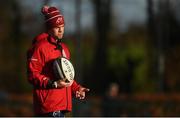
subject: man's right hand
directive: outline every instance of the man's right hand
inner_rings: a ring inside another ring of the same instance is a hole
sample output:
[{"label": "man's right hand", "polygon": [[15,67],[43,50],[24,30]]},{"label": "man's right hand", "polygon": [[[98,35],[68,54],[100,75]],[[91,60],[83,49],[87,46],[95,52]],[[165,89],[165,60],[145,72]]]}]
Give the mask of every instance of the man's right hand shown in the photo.
[{"label": "man's right hand", "polygon": [[60,88],[67,87],[71,86],[74,80],[70,82],[67,82],[63,80],[56,80],[58,81],[54,81],[58,84],[54,86],[56,87],[54,88]]}]

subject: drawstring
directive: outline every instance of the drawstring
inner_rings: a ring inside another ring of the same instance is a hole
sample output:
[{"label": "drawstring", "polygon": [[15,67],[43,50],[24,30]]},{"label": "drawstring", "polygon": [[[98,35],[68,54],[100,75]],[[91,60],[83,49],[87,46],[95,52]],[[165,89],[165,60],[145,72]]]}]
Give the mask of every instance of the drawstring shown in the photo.
[{"label": "drawstring", "polygon": [[62,53],[62,46],[60,45],[61,41],[62,40],[57,40],[56,47],[56,49],[59,49]]}]

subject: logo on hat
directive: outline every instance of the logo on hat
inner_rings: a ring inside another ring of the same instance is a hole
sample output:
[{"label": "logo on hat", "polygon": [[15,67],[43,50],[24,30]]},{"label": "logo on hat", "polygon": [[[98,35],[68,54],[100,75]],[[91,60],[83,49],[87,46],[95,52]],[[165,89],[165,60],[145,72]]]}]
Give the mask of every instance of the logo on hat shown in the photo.
[{"label": "logo on hat", "polygon": [[62,20],[62,17],[58,17],[56,21],[56,24],[60,24]]}]

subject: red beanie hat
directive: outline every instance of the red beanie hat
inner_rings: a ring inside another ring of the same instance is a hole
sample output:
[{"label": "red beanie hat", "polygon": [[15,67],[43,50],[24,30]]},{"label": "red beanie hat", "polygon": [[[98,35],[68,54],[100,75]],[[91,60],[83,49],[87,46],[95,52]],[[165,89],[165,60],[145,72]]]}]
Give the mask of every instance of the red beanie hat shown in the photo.
[{"label": "red beanie hat", "polygon": [[64,25],[64,19],[63,15],[61,15],[60,11],[55,7],[44,6],[42,9],[42,11],[41,11],[45,17],[45,20],[47,28],[51,28],[55,27],[59,25]]}]

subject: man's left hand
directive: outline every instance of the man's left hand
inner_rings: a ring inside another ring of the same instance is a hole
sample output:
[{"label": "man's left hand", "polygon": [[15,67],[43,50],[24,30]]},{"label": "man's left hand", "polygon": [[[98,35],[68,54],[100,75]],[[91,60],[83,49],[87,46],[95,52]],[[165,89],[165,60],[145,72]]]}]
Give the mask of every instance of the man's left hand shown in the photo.
[{"label": "man's left hand", "polygon": [[76,91],[76,98],[79,98],[80,100],[84,99],[86,95],[85,96],[86,92],[89,92],[91,90],[89,89],[84,87],[80,87],[78,91]]}]

